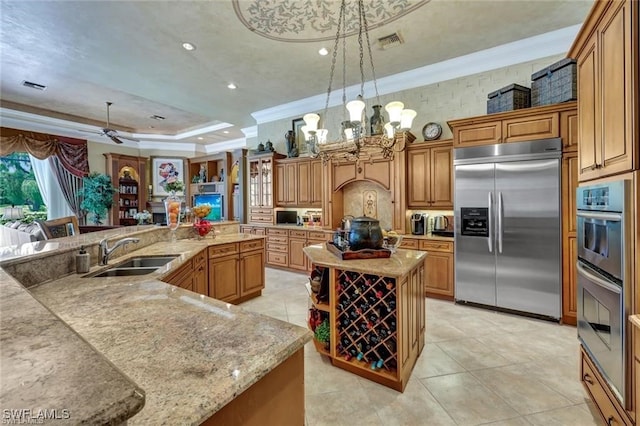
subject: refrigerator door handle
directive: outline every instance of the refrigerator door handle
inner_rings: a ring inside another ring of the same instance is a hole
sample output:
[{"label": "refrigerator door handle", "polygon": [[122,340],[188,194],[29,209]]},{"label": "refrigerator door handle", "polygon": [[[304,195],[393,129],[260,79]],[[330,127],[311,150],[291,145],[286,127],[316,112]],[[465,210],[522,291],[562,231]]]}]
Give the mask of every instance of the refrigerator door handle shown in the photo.
[{"label": "refrigerator door handle", "polygon": [[493,205],[492,192],[489,192],[488,195],[488,236],[489,234],[488,241],[488,245],[489,253],[493,253],[493,236],[492,231]]},{"label": "refrigerator door handle", "polygon": [[502,192],[499,192],[497,198],[498,203],[497,210],[497,238],[498,252],[502,254],[503,226],[503,213],[502,196]]}]

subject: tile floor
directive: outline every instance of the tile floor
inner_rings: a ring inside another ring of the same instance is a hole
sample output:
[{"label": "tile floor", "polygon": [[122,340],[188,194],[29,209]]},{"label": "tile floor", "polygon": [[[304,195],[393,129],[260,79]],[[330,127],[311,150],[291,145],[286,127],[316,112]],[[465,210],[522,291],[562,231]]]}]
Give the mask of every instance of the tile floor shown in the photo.
[{"label": "tile floor", "polygon": [[[317,353],[311,342],[305,347],[305,388],[307,425],[385,425],[472,425],[525,426],[531,425],[578,426],[599,425],[600,421],[579,381],[579,354],[575,328],[517,316],[457,305],[451,302],[426,299],[426,344],[404,392],[400,393],[335,367],[324,357]],[[265,289],[262,297],[241,304],[245,308],[306,327],[308,296],[306,275],[267,268]]]}]

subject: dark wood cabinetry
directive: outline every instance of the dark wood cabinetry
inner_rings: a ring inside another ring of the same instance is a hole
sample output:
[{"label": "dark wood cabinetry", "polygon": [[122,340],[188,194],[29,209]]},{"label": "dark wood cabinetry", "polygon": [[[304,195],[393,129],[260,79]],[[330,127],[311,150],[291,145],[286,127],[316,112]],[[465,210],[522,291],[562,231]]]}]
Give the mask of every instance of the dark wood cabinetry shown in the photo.
[{"label": "dark wood cabinetry", "polygon": [[114,225],[135,225],[138,221],[133,217],[138,212],[146,209],[147,195],[146,169],[147,161],[147,157],[137,157],[113,153],[105,153],[106,163],[106,174],[110,176],[114,187],[119,190],[114,196],[114,203],[110,213],[110,223]]}]

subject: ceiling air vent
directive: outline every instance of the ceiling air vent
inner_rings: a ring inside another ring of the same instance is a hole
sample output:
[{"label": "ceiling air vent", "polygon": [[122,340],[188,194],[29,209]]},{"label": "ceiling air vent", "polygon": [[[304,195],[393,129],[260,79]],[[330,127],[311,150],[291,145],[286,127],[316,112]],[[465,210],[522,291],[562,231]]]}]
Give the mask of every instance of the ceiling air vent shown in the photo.
[{"label": "ceiling air vent", "polygon": [[44,90],[47,88],[45,87],[47,86],[36,83],[28,81],[23,81],[22,84],[23,86],[34,89],[43,91]]},{"label": "ceiling air vent", "polygon": [[403,39],[399,32],[397,32],[378,39],[378,44],[381,49],[386,50],[391,48],[396,47],[404,43]]},{"label": "ceiling air vent", "polygon": [[153,115],[149,117],[152,119],[157,120],[162,121],[160,120],[165,120],[165,117],[157,115]]}]

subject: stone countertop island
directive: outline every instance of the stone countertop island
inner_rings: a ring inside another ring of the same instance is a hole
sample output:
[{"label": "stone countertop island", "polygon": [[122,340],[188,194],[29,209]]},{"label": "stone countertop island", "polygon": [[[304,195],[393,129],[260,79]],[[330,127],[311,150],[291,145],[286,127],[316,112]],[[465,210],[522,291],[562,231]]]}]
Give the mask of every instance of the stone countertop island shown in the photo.
[{"label": "stone countertop island", "polygon": [[[277,408],[278,392],[294,389],[288,382],[280,380],[283,366],[293,363],[300,374],[285,378],[296,383],[295,397],[289,395],[285,405],[303,411],[304,404],[302,351],[311,334],[308,330],[276,319],[246,311],[238,307],[164,283],[160,280],[209,245],[263,237],[240,234],[231,234],[203,240],[153,241],[155,237],[147,235],[148,245],[111,261],[115,263],[132,256],[169,253],[181,255],[149,276],[86,278],[72,273],[51,281],[39,282],[27,273],[26,280],[32,295],[49,309],[114,365],[141,387],[146,396],[145,408],[127,422],[131,424],[199,424],[228,412],[238,400],[275,375],[280,382],[262,388],[270,397],[264,397],[265,403]],[[244,412],[236,410],[222,418],[240,419],[243,424],[251,424],[252,404],[243,403]],[[14,260],[7,265],[13,272],[27,270],[27,258],[18,263]],[[11,323],[3,319],[3,333],[11,333]],[[64,392],[64,386],[53,383],[50,390]],[[47,268],[46,258],[38,256],[38,261]],[[104,267],[93,266],[91,273]]]},{"label": "stone countertop island", "polygon": [[306,246],[303,251],[313,264],[312,277],[320,277],[321,283],[320,290],[311,297],[312,308],[309,323],[311,330],[327,321],[330,327],[329,341],[322,345],[315,341],[317,351],[328,357],[334,365],[399,391],[403,391],[410,377],[414,365],[424,346],[425,320],[425,302],[423,294],[425,275],[426,252],[420,251],[399,249],[388,258],[379,258],[344,260],[326,248],[325,244]]}]

